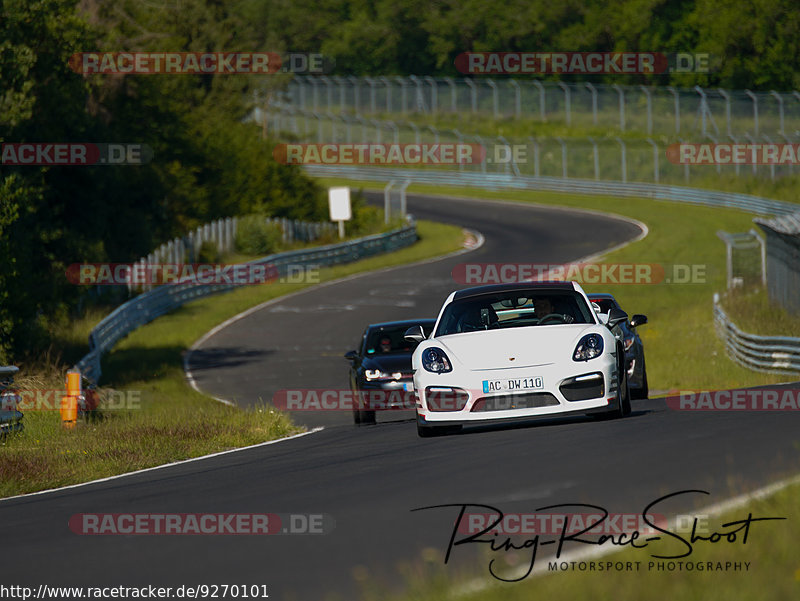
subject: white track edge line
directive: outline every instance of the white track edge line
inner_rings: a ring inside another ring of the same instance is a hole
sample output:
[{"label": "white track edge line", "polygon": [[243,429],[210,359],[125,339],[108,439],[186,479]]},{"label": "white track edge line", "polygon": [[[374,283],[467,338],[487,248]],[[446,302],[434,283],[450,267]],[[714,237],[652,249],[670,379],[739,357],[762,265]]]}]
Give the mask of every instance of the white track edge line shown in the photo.
[{"label": "white track edge line", "polygon": [[127,477],[134,475],[186,464],[224,455],[271,445],[317,433],[324,430],[324,427],[318,427],[309,431],[281,438],[243,447],[234,448],[205,455],[146,468],[93,480],[51,489],[7,497],[0,499],[0,503],[11,500],[58,492]]}]

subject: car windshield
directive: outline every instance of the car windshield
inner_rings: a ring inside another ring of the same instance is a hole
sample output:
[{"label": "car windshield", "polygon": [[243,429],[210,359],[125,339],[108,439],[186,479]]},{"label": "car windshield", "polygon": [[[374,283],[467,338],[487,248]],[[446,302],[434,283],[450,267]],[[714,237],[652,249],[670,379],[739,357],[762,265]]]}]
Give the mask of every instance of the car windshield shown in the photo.
[{"label": "car windshield", "polygon": [[404,325],[399,327],[380,327],[369,332],[367,336],[364,352],[365,355],[375,355],[405,353],[412,353],[418,344],[404,339],[404,335],[410,325]]},{"label": "car windshield", "polygon": [[438,325],[435,336],[440,336],[482,330],[546,325],[595,323],[589,307],[581,295],[573,291],[511,291],[454,301],[447,306]]}]

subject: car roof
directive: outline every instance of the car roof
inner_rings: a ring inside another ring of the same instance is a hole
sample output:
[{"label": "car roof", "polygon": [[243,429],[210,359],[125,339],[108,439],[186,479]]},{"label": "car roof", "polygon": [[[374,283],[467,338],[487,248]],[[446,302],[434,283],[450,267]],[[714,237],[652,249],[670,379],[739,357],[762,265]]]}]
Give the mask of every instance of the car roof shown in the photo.
[{"label": "car roof", "polygon": [[597,298],[600,299],[608,299],[616,301],[616,300],[612,294],[608,293],[587,293],[587,296],[591,299]]},{"label": "car roof", "polygon": [[525,282],[479,286],[456,291],[453,296],[453,301],[457,300],[502,292],[510,292],[519,291],[521,292],[534,290],[539,291],[553,290],[554,291],[576,291],[572,282],[548,282]]},{"label": "car roof", "polygon": [[435,318],[424,318],[420,319],[400,320],[396,321],[368,324],[367,329],[373,330],[374,329],[399,327],[406,326],[410,327],[414,325],[420,325],[427,324],[431,325],[435,324],[436,320]]}]

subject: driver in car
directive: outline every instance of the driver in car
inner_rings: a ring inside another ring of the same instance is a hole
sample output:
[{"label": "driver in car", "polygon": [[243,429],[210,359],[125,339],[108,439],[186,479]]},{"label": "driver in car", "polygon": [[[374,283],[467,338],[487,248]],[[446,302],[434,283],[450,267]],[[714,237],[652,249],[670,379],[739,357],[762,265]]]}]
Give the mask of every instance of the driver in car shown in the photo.
[{"label": "driver in car", "polygon": [[538,297],[533,300],[533,303],[536,317],[538,317],[540,321],[545,317],[549,315],[556,315],[562,319],[564,323],[571,323],[575,320],[571,315],[562,313],[557,313],[555,308],[550,298],[548,297]]}]

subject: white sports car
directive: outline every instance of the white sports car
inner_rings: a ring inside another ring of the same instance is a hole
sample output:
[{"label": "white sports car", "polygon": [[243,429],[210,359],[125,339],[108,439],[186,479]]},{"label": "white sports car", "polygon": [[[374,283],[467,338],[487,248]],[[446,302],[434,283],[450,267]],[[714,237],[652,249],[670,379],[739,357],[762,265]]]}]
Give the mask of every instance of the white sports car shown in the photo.
[{"label": "white sports car", "polygon": [[410,328],[405,335],[409,339],[420,343],[412,356],[418,432],[423,437],[457,431],[465,424],[572,413],[599,414],[605,417],[622,417],[631,411],[626,371],[622,367],[623,349],[609,328],[628,318],[624,311],[615,309],[602,321],[582,288],[575,282],[544,282],[481,286],[453,292],[444,303],[430,339],[417,327]]}]

